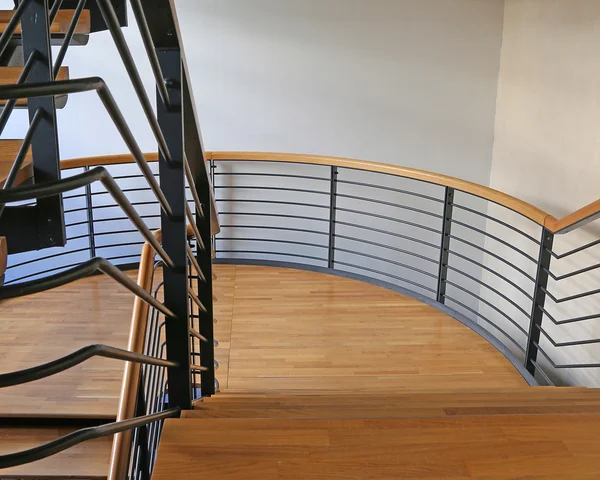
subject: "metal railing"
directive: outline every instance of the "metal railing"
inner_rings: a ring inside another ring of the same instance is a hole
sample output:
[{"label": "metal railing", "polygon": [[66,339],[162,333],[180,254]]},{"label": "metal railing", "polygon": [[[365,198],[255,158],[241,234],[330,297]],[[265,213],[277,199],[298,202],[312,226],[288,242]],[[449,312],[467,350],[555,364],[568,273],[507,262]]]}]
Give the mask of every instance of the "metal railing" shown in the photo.
[{"label": "metal railing", "polygon": [[[4,50],[20,21],[27,63],[16,85],[0,86],[0,100],[8,101],[0,117],[0,128],[4,128],[18,99],[28,98],[30,126],[0,195],[0,233],[8,237],[11,271],[28,270],[27,274],[9,276],[0,290],[0,299],[22,296],[49,290],[99,272],[106,274],[133,293],[151,312],[149,333],[140,350],[125,350],[103,345],[91,345],[60,359],[24,370],[0,375],[0,388],[33,381],[56,374],[95,356],[108,357],[140,366],[134,396],[130,400],[136,403],[134,418],[121,418],[116,423],[78,431],[44,445],[22,452],[0,456],[0,468],[32,462],[49,456],[87,440],[134,430],[129,469],[130,478],[150,478],[162,421],[191,406],[193,399],[215,393],[212,327],[212,281],[210,244],[212,195],[181,49],[175,15],[168,0],[135,4],[136,19],[142,24],[141,34],[153,67],[158,89],[157,113],[152,107],[110,0],[95,0],[113,39],[158,145],[158,177],[143,154],[106,84],[98,77],[60,81],[55,80],[85,6],[85,0],[78,3],[55,62],[51,59],[49,26],[61,6],[58,0],[49,11],[47,1],[22,0],[0,40],[0,52]],[[143,186],[132,189],[123,188],[107,167],[87,164],[78,171],[61,171],[58,147],[54,96],[85,92],[95,90],[138,166],[136,176]],[[160,260],[162,294],[130,279],[116,265],[136,258],[129,252],[106,257],[101,254],[118,247],[137,248],[144,242]],[[14,186],[30,145],[33,149],[34,184]],[[128,192],[146,190],[152,193],[151,201],[130,202]],[[160,219],[162,239],[151,232],[150,219]],[[195,288],[189,288],[188,266],[194,267]],[[149,215],[142,212],[146,205],[159,205],[158,210]],[[128,241],[112,241],[112,234],[129,234]],[[126,470],[111,471],[111,478],[125,478]],[[197,340],[209,346],[192,355]],[[186,243],[188,229],[193,237],[195,252]],[[47,252],[19,253],[49,247],[58,247]],[[55,262],[50,268],[36,268],[44,261]],[[186,184],[192,192],[190,207],[186,197]],[[188,304],[193,297],[199,310],[195,312]],[[196,382],[201,386],[201,392],[191,391]],[[118,228],[112,228],[115,219],[122,220]],[[196,328],[193,316],[203,319]],[[101,204],[94,208],[95,198],[102,198]],[[162,317],[161,327],[155,324]]]}]

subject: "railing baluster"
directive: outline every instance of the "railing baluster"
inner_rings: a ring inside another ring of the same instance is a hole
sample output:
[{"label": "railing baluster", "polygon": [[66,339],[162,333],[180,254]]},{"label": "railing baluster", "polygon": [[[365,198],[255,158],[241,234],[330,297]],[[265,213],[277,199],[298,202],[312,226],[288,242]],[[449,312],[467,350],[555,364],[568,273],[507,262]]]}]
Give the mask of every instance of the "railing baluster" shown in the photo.
[{"label": "railing baluster", "polygon": [[536,277],[533,303],[532,304],[531,318],[525,357],[525,366],[529,373],[534,375],[536,371],[536,365],[538,349],[538,345],[540,340],[540,329],[543,319],[547,285],[548,283],[550,264],[552,256],[551,252],[554,238],[554,234],[545,227],[542,231]]},{"label": "railing baluster", "polygon": [[[93,210],[93,202],[91,189],[91,185],[87,184],[85,188],[86,208],[87,219],[89,239],[89,244],[90,258],[96,258],[95,235],[94,221]],[[89,171],[89,166],[84,166],[84,171]]]},{"label": "railing baluster", "polygon": [[438,273],[438,282],[436,296],[436,300],[440,303],[445,303],[447,271],[451,236],[450,237],[451,231],[454,196],[454,189],[450,187],[445,187],[445,195],[443,217],[442,223],[441,238],[439,266]]},{"label": "railing baluster", "polygon": [[332,166],[330,176],[330,191],[329,224],[328,258],[328,268],[333,269],[334,267],[335,243],[335,232],[336,214],[337,192],[337,185],[338,169],[336,166]]}]

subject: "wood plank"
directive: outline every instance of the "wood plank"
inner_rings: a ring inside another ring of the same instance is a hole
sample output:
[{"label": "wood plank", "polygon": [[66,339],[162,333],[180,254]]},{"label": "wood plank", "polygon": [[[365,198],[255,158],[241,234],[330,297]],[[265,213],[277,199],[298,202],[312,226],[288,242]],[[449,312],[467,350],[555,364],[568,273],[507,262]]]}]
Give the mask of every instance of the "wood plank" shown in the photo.
[{"label": "wood plank", "polygon": [[[0,142],[0,188],[4,186],[4,183],[11,169],[16,156],[22,144],[22,140],[16,139],[2,139]],[[26,157],[24,164],[17,177],[16,184],[17,185],[27,180],[33,176],[33,170],[31,150]]]},{"label": "wood plank", "polygon": [[[30,479],[42,480],[52,478],[106,479],[112,441],[111,436],[99,439],[85,442],[55,455],[29,464],[0,470],[0,479]],[[32,427],[28,428],[16,427],[1,427],[0,432],[0,455],[7,454],[32,448],[48,442],[77,430],[77,428],[53,427]]]},{"label": "wood plank", "polygon": [[600,424],[600,415],[541,415],[537,416],[511,416],[399,419],[306,420],[172,419],[166,420],[152,480],[200,479],[204,472],[209,471],[213,480],[246,479],[276,480],[281,479],[342,479],[346,480],[414,478],[441,479],[505,479],[512,478],[561,479],[567,478],[590,479],[600,477],[600,440],[597,435]]},{"label": "wood plank", "polygon": [[412,393],[408,394],[382,393],[357,395],[353,392],[326,393],[306,395],[301,392],[265,394],[232,394],[225,392],[196,403],[193,411],[182,412],[182,418],[381,418],[462,416],[467,415],[497,415],[571,413],[600,413],[600,389],[562,388],[551,389],[528,387],[519,389],[505,391],[467,392]]},{"label": "wood plank", "polygon": [[[66,34],[70,23],[74,16],[75,10],[64,9],[59,11],[56,17],[50,28],[50,33],[55,34]],[[75,34],[89,34],[91,29],[91,18],[89,10],[83,10],[75,29]],[[0,33],[4,32],[8,24],[14,13],[14,10],[0,10]],[[21,33],[21,27],[19,24],[15,30],[16,35]]]},{"label": "wood plank", "polygon": [[[14,84],[17,83],[18,79],[21,74],[23,67],[17,67],[11,66],[9,67],[0,67],[0,85]],[[57,80],[65,80],[69,79],[69,67],[61,67],[57,76]],[[27,99],[18,99],[16,105],[19,106],[27,106]],[[4,106],[7,102],[4,100],[0,100],[0,106]]]}]

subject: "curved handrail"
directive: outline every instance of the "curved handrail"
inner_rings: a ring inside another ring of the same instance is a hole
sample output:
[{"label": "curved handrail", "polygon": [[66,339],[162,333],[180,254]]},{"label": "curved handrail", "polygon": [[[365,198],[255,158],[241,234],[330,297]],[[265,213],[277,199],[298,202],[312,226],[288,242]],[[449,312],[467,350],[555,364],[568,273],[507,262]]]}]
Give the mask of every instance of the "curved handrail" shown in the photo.
[{"label": "curved handrail", "polygon": [[115,422],[100,426],[84,428],[71,433],[47,443],[27,450],[6,455],[0,456],[0,468],[8,468],[32,462],[46,458],[81,443],[91,440],[116,434],[146,425],[151,423],[169,418],[180,416],[181,409],[177,407],[157,413],[134,418],[120,422]]},{"label": "curved handrail", "polygon": [[542,226],[555,233],[566,233],[600,216],[600,199],[560,219],[522,200],[497,190],[464,180],[449,176],[422,170],[382,163],[336,157],[313,155],[264,152],[220,152],[204,152],[208,160],[263,161],[275,162],[302,163],[343,167],[382,173],[386,173],[428,182],[439,185],[451,187],[477,196],[508,208],[519,213]]},{"label": "curved handrail", "polygon": [[[116,421],[124,421],[134,416],[140,369],[140,364],[129,362],[125,365]],[[131,320],[131,324],[127,350],[133,352],[141,353],[143,349],[146,333],[149,305],[138,297],[135,297]],[[115,435],[111,454],[109,479],[122,479],[126,474],[128,457],[125,453],[131,441],[131,431],[124,431]],[[147,242],[142,247],[137,280],[137,284],[146,291],[150,291],[153,278],[155,251],[152,245]],[[159,228],[153,234],[159,243],[162,239],[162,232]],[[188,237],[192,237],[195,233],[189,224],[187,230]]]},{"label": "curved handrail", "polygon": [[18,371],[0,374],[0,388],[12,386],[27,383],[51,376],[69,369],[95,356],[123,360],[130,362],[140,363],[165,367],[176,367],[177,363],[118,348],[99,344],[84,347],[70,354],[50,362],[30,368]]},{"label": "curved handrail", "polygon": [[[508,208],[519,213],[551,231],[558,234],[565,233],[593,220],[600,215],[600,199],[564,217],[559,219],[531,204],[510,195],[488,187],[454,177],[417,169],[382,163],[336,157],[314,155],[262,152],[206,151],[205,156],[206,160],[261,161],[271,162],[302,163],[317,165],[334,166],[391,174],[453,188],[466,192]],[[133,159],[127,153],[117,155],[88,157],[65,160],[61,161],[61,168],[65,169],[96,165],[107,165],[123,163],[132,163]],[[144,153],[148,162],[158,161],[158,153]]]}]

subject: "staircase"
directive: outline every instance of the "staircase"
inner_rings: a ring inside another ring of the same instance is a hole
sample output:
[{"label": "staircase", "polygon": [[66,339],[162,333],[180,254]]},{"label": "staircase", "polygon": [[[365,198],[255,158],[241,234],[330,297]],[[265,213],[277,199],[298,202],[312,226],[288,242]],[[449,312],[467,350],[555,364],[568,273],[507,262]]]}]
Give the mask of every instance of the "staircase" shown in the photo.
[{"label": "staircase", "polygon": [[[15,10],[0,13],[0,134],[15,108],[28,109],[29,127],[23,139],[0,139],[0,309],[4,367],[0,377],[0,479],[213,479],[600,478],[600,389],[555,385],[564,382],[563,370],[599,372],[600,364],[588,346],[600,344],[592,329],[564,338],[571,325],[597,320],[597,274],[598,235],[560,245],[560,238],[600,218],[600,200],[561,219],[506,194],[456,178],[398,166],[340,158],[258,152],[205,152],[173,0],[130,0],[156,84],[156,109],[150,101],[121,27],[127,24],[125,0],[20,0]],[[91,34],[108,29],[157,143],[157,152],[143,153],[105,82],[100,77],[74,78],[62,63],[70,46],[84,47]],[[68,108],[67,96],[94,91],[129,150],[125,154],[64,160],[58,150],[57,109]],[[582,361],[565,361],[564,349],[582,352]],[[232,266],[271,269],[230,275]],[[589,256],[571,264],[560,262],[584,252]],[[135,254],[109,252],[135,245]],[[321,282],[298,271],[340,281]],[[212,264],[224,267],[218,279]],[[215,376],[221,366],[223,385]]]}]

